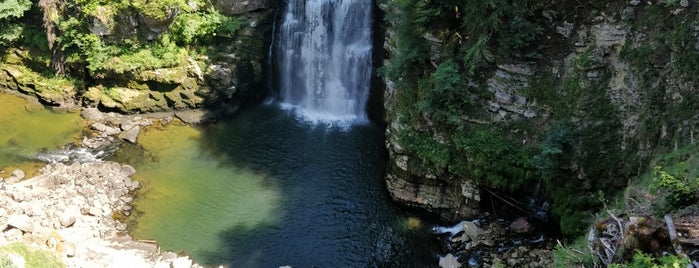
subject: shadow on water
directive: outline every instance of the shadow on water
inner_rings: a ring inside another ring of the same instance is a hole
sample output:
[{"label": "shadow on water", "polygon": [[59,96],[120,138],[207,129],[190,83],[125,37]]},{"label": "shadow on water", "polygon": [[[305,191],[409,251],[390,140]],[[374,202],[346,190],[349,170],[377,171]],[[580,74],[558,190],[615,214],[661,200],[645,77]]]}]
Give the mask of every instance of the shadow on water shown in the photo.
[{"label": "shadow on water", "polygon": [[[243,112],[235,117],[207,128],[203,131],[200,144],[203,151],[219,157],[231,165],[265,175],[263,183],[279,190],[274,219],[254,226],[232,225],[216,232],[221,246],[215,250],[194,253],[206,264],[216,264],[224,262],[232,267],[278,267],[286,264],[295,267],[429,267],[435,264],[435,243],[426,229],[409,225],[407,219],[391,202],[382,180],[386,156],[384,148],[382,129],[370,123],[355,126],[347,129],[308,124],[300,121],[274,105],[266,105]],[[260,177],[249,177],[254,181]]]}]

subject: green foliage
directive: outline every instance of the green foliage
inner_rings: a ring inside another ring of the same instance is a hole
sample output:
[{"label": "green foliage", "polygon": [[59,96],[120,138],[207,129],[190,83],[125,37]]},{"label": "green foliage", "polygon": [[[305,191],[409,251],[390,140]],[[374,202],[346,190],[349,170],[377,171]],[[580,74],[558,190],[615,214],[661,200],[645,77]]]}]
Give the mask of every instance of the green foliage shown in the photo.
[{"label": "green foliage", "polygon": [[400,138],[402,144],[406,144],[411,152],[415,153],[419,158],[434,164],[437,169],[441,170],[447,167],[452,157],[449,148],[446,144],[439,142],[427,133],[423,133],[415,131],[411,132],[404,132]]},{"label": "green foliage", "polygon": [[[699,178],[695,178],[691,179],[686,173],[681,175],[671,174],[663,170],[662,166],[655,166],[653,169],[653,173],[654,177],[650,187],[651,190],[661,190],[665,191],[669,194],[666,198],[667,202],[671,209],[676,209],[690,204],[697,201],[697,193],[699,193]],[[678,165],[684,166],[686,171],[686,163],[684,161]],[[669,211],[661,211],[665,213]]]},{"label": "green foliage", "polygon": [[20,18],[31,8],[31,1],[27,0],[5,0],[0,3],[0,46],[6,46],[20,38],[23,30],[23,25],[17,20]]},{"label": "green foliage", "polygon": [[0,247],[0,267],[9,267],[9,259],[6,254],[17,254],[24,257],[26,267],[39,268],[60,268],[65,266],[60,259],[55,253],[49,251],[32,249],[20,242],[17,242]]},{"label": "green foliage", "polygon": [[636,251],[633,257],[633,260],[629,263],[613,264],[608,267],[613,268],[682,268],[686,267],[690,264],[690,260],[686,257],[675,255],[668,255],[655,258],[649,254],[644,253],[640,251]]},{"label": "green foliage", "polygon": [[532,179],[533,172],[530,161],[531,155],[528,149],[519,146],[504,135],[503,130],[495,128],[483,127],[475,127],[455,133],[451,138],[458,158],[449,167],[450,171],[462,176],[466,176],[474,179],[483,185],[500,189],[512,190],[520,188]]},{"label": "green foliage", "polygon": [[191,13],[192,9],[185,0],[161,0],[157,1],[141,0],[131,0],[131,6],[140,13],[148,17],[156,19],[163,20],[167,19],[179,13],[180,10]]},{"label": "green foliage", "polygon": [[24,14],[24,12],[28,11],[31,7],[31,1],[27,0],[4,0],[0,5],[0,20],[11,18],[21,18]]},{"label": "green foliage", "polygon": [[460,75],[461,71],[456,62],[452,59],[448,59],[440,64],[432,75],[428,78],[423,80],[419,87],[421,98],[417,105],[420,111],[431,115],[433,119],[441,123],[448,123],[458,125],[461,121],[461,116],[471,104],[468,90],[467,90],[464,78]]},{"label": "green foliage", "polygon": [[204,12],[187,13],[177,16],[170,28],[174,41],[181,45],[188,45],[197,42],[206,42],[214,36],[232,36],[242,27],[243,23],[240,19],[224,16],[214,9],[210,9]]},{"label": "green foliage", "polygon": [[560,167],[560,156],[563,152],[565,146],[570,146],[573,141],[573,131],[567,123],[558,123],[549,132],[543,142],[539,145],[540,151],[537,155],[533,157],[532,162],[533,166],[538,169],[544,178],[550,178],[554,173],[556,168]]}]

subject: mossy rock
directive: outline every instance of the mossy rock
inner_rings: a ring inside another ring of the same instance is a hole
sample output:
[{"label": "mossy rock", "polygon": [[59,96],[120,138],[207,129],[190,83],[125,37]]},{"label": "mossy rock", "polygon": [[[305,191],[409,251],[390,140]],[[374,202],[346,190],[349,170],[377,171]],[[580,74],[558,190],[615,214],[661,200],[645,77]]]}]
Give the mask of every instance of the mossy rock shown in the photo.
[{"label": "mossy rock", "polygon": [[[122,87],[116,87],[100,91],[99,103],[104,107],[114,109],[123,113],[148,112],[169,110],[168,104],[162,93],[150,91],[142,91],[134,89]],[[95,90],[91,88],[92,92],[88,91],[92,99],[97,94]]]},{"label": "mossy rock", "polygon": [[76,83],[67,79],[60,77],[47,77],[33,71],[26,67],[20,65],[0,64],[0,85],[6,88],[19,91],[25,94],[36,96],[44,102],[57,105],[62,105],[74,102],[77,92]]}]

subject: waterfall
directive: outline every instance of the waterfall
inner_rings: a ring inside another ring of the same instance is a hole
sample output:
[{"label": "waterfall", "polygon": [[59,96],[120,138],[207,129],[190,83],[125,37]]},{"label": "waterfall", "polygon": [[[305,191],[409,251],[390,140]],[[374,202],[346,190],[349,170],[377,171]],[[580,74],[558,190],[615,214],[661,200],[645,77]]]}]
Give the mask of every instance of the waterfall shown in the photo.
[{"label": "waterfall", "polygon": [[308,120],[315,121],[353,121],[366,119],[365,108],[371,81],[372,42],[371,38],[372,22],[372,0],[288,0],[277,37],[278,43],[277,49],[279,64],[279,81],[281,101],[285,104],[291,106]]}]

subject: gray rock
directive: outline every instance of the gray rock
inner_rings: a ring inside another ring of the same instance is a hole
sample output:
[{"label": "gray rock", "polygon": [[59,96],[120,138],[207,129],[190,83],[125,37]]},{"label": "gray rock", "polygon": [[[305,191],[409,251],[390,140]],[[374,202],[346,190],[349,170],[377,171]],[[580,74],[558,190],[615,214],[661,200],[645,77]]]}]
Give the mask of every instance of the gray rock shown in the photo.
[{"label": "gray rock", "polygon": [[18,229],[24,232],[28,232],[30,233],[34,231],[34,226],[32,221],[27,215],[21,214],[14,214],[8,219],[7,224],[8,225]]},{"label": "gray rock", "polygon": [[524,217],[521,217],[516,220],[510,224],[510,228],[513,232],[522,234],[530,232],[532,227],[530,224]]},{"label": "gray rock", "polygon": [[132,143],[136,143],[140,132],[140,127],[138,126],[136,126],[132,128],[126,131],[125,131],[119,135],[119,138],[123,139]]},{"label": "gray rock", "polygon": [[121,170],[121,172],[125,174],[128,178],[129,177],[133,176],[136,172],[135,168],[129,165],[122,165]]},{"label": "gray rock", "polygon": [[498,68],[507,72],[512,73],[528,76],[534,75],[535,73],[533,69],[529,66],[524,64],[500,64],[502,65],[497,65]]},{"label": "gray rock", "polygon": [[631,0],[629,3],[629,5],[635,6],[639,5],[641,1],[639,0]]},{"label": "gray rock", "polygon": [[7,184],[13,184],[18,182],[22,180],[21,179],[15,176],[11,176],[7,178],[3,181],[3,182]]},{"label": "gray rock", "polygon": [[463,221],[462,224],[464,231],[465,234],[469,237],[471,241],[475,241],[475,242],[479,241],[481,236],[483,232],[484,231],[473,222],[471,221]]},{"label": "gray rock", "polygon": [[680,6],[684,8],[686,8],[690,6],[689,0],[680,0]]},{"label": "gray rock", "polygon": [[173,261],[171,267],[174,268],[189,268],[192,266],[193,262],[189,257],[179,257]]},{"label": "gray rock", "polygon": [[238,1],[218,0],[214,0],[213,4],[218,11],[224,14],[229,15],[240,15],[252,11],[268,8],[270,3],[266,0],[248,0]]},{"label": "gray rock", "polygon": [[65,212],[59,217],[59,221],[62,227],[66,228],[72,226],[76,221],[76,216],[69,212]]},{"label": "gray rock", "polygon": [[19,169],[17,169],[12,172],[12,176],[19,178],[20,180],[24,178],[25,178],[25,172]]},{"label": "gray rock", "polygon": [[102,123],[95,123],[91,125],[91,128],[105,135],[109,136],[118,134],[121,132],[119,128],[108,126]]},{"label": "gray rock", "polygon": [[573,24],[566,21],[564,21],[562,25],[556,27],[556,32],[560,34],[566,38],[570,38],[574,28],[574,26]]},{"label": "gray rock", "polygon": [[201,110],[186,110],[182,111],[177,111],[175,112],[175,116],[184,122],[190,124],[196,124],[201,123],[209,119],[211,119],[210,118],[209,114],[205,111]]},{"label": "gray rock", "polygon": [[453,255],[451,254],[452,253],[448,254],[444,257],[440,257],[439,262],[439,267],[442,268],[460,268],[461,264],[458,262],[458,258]]}]

